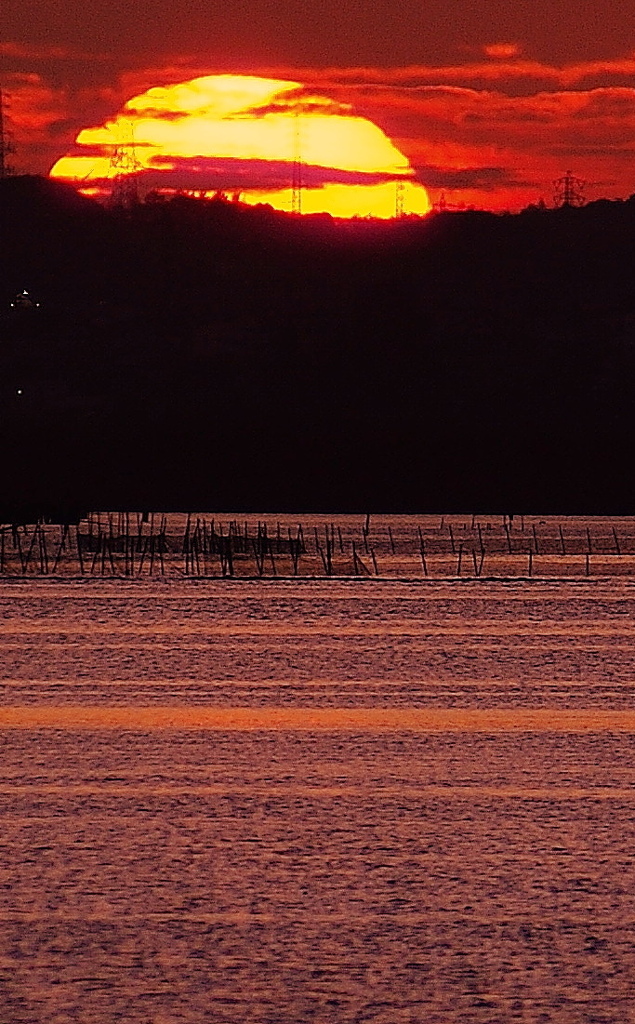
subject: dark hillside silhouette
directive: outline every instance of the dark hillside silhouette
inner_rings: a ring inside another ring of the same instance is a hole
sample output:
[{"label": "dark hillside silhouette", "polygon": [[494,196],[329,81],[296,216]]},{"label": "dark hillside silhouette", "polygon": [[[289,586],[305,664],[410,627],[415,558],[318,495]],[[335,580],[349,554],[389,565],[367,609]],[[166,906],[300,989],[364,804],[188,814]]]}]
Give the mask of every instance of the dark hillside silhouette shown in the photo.
[{"label": "dark hillside silhouette", "polygon": [[[0,420],[3,516],[68,507],[365,510],[481,510],[567,512],[632,512],[635,504],[630,462],[635,436],[635,201],[593,203],[581,209],[529,210],[515,217],[468,211],[389,223],[337,222],[328,217],[295,218],[269,209],[185,198],[143,204],[129,211],[108,209],[44,178],[0,180]],[[40,307],[11,309],[11,300],[25,288]]]}]

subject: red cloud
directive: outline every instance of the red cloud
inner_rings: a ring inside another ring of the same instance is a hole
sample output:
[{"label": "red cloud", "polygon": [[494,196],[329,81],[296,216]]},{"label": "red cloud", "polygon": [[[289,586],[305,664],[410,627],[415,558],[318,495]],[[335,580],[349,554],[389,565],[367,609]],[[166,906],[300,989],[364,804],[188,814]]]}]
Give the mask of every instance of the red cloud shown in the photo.
[{"label": "red cloud", "polygon": [[[561,67],[521,57],[514,43],[491,43],[484,56],[464,64],[438,66],[420,65],[393,68],[357,67],[311,69],[287,67],[251,68],[249,72],[303,83],[297,95],[309,101],[312,90],[333,100],[332,112],[350,108],[378,124],[430,182],[430,187],[449,190],[458,202],[486,202],[490,208],[519,207],[543,195],[549,200],[552,180],[570,166],[581,178],[606,184],[589,186],[590,199],[603,194],[626,197],[635,191],[635,56],[629,55],[619,60],[578,62]],[[152,86],[165,85],[220,71],[216,68],[176,59],[166,66],[126,71],[108,86],[91,86],[89,77],[78,86],[59,88],[42,74],[16,73],[4,77],[9,103],[6,117],[17,144],[16,164],[23,170],[45,171],[59,156],[70,150],[79,128],[102,123],[132,97]],[[61,48],[27,48],[8,41],[0,49],[16,63],[37,59],[81,59],[82,55]]]}]

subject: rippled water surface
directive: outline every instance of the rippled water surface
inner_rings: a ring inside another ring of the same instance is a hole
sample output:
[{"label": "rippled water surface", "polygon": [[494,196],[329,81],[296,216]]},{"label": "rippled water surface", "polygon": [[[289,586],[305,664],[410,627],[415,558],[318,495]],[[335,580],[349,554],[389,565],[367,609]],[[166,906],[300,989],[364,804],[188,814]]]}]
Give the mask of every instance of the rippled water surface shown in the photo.
[{"label": "rippled water surface", "polygon": [[635,817],[634,586],[629,579],[505,580],[76,580],[0,580],[1,757],[0,762],[0,976],[2,1024],[178,1024],[228,1024],[530,1022],[613,1024],[635,1021]]}]

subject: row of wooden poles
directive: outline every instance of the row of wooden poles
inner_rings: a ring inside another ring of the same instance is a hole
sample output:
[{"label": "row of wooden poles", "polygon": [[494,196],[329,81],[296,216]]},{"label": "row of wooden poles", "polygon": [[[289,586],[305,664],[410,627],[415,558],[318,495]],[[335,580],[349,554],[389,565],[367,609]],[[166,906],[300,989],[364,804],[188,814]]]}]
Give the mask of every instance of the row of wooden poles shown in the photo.
[{"label": "row of wooden poles", "polygon": [[0,530],[0,575],[26,575],[31,572],[43,575],[55,574],[70,562],[73,569],[81,575],[119,575],[132,576],[141,574],[145,567],[152,576],[156,565],[161,573],[165,573],[165,556],[168,550],[166,535],[167,520],[162,516],[159,531],[150,533],[115,532],[112,522],[108,531],[100,530],[82,534],[78,525],[60,525],[57,530],[40,522],[30,527],[23,525],[4,526]]},{"label": "row of wooden poles", "polygon": [[[274,529],[265,522],[258,522],[255,534],[251,534],[246,521],[242,526],[236,521],[229,522],[226,534],[221,522],[217,528],[213,520],[208,527],[203,520],[188,518],[183,541],[184,571],[186,575],[207,575],[210,559],[218,558],[221,576],[235,576],[238,560],[253,557],[257,576],[299,575],[301,558],[309,553],[302,525],[282,528],[279,521]],[[313,529],[314,549],[325,576],[336,575],[336,559],[347,554],[346,543],[340,526],[331,523]],[[368,531],[365,526],[362,530],[362,542],[359,549],[355,540],[351,540],[349,570],[346,575],[366,576],[380,574],[375,553],[368,541]],[[289,566],[284,560],[285,556],[289,559],[291,572],[285,571]]]},{"label": "row of wooden poles", "polygon": [[[189,576],[235,576],[237,568],[253,559],[257,575],[299,575],[301,559],[307,552],[303,526],[282,528],[279,522],[273,530],[266,522],[258,522],[254,533],[247,522],[243,524],[233,521],[226,525],[188,515],[182,536],[169,535],[167,517],[136,516],[125,513],[107,516],[91,516],[83,533],[78,525],[53,527],[40,522],[32,526],[14,525],[0,527],[0,575],[54,574],[70,564],[81,575],[137,576],[144,573],[165,575],[169,568]],[[314,528],[315,555],[319,558],[324,575],[335,575],[335,553],[345,554],[345,542],[340,528],[328,523],[321,532]],[[379,571],[374,550],[368,545],[367,531],[362,531],[363,539],[360,552],[355,541],[351,542],[350,559],[353,575],[370,575]]]},{"label": "row of wooden poles", "polygon": [[[234,577],[241,568],[241,575],[299,576],[303,565],[310,575],[380,576],[376,545],[371,540],[369,516],[356,538],[344,537],[341,526],[331,522],[313,527],[310,545],[301,524],[294,528],[260,521],[255,527],[234,520],[228,523],[188,515],[182,533],[169,532],[166,515],[117,513],[91,515],[81,530],[79,525],[53,526],[39,522],[32,526],[14,525],[0,527],[0,575],[55,574],[69,568],[80,575],[132,576],[177,573],[187,576]],[[486,544],[480,526],[471,538],[463,537],[449,525],[450,551],[455,565],[447,575],[482,577],[486,560],[494,553]],[[525,537],[524,550],[512,544],[508,525],[506,554],[527,559],[526,570],[518,574],[533,576],[535,558],[543,554],[535,526]],[[418,555],[424,577],[432,576],[438,552],[419,526],[415,540],[407,544],[410,553]],[[561,525],[559,555],[583,554],[585,575],[591,575],[591,556],[600,552],[594,550],[590,530],[586,530],[586,552],[578,544],[575,552],[568,550]],[[386,530],[390,554],[395,555],[407,545],[402,537],[397,541],[389,524]],[[610,554],[623,555],[623,547],[613,527],[614,546]],[[243,571],[252,563],[254,573]]]},{"label": "row of wooden poles", "polygon": [[[508,519],[502,527],[506,542],[508,554],[521,553],[540,555],[545,544],[545,539],[540,537],[535,523],[532,523],[528,538],[524,533],[524,526],[521,535],[513,533]],[[563,556],[572,553],[581,553],[590,555],[594,553],[594,548],[590,528],[585,528],[586,551],[568,551],[566,538],[560,522],[557,526],[557,543]],[[476,545],[481,556],[485,553],[487,545],[487,533],[479,522],[471,528],[476,534],[474,543],[468,546],[472,551]],[[448,524],[448,535],[453,555],[459,553],[460,549],[468,547],[461,538],[461,532],[453,529],[452,524]],[[622,545],[616,529],[612,525],[611,533],[615,554],[619,555],[623,554]],[[515,546],[512,538],[517,541]],[[418,534],[421,538],[421,529]],[[571,539],[568,546],[571,548]]]},{"label": "row of wooden poles", "polygon": [[222,522],[217,524],[213,519],[209,524],[203,519],[188,516],[181,548],[184,559],[183,572],[187,575],[218,575],[213,569],[216,562],[221,576],[235,576],[237,560],[254,559],[257,576],[265,576],[268,567],[273,575],[279,575],[279,566],[275,558],[285,555],[290,559],[293,575],[298,575],[301,555],[306,554],[303,526],[299,524],[296,530],[287,527],[286,531],[277,522],[275,531],[270,532],[267,523],[258,522],[255,534],[251,534],[248,522],[241,525],[237,520],[227,524],[227,533]]},{"label": "row of wooden poles", "polygon": [[[449,535],[452,554],[457,556],[457,568],[456,575],[460,576],[465,560],[473,562],[474,576],[481,576],[486,555],[494,553],[487,549],[482,528],[477,524],[477,540],[466,543],[457,536],[449,524]],[[585,542],[583,550],[578,543],[573,551],[570,540],[568,550],[562,525],[558,524],[559,551],[553,553],[564,556],[575,554],[584,555],[585,561],[585,574],[590,575],[591,555],[601,553],[621,556],[624,552],[615,527],[611,527],[614,549],[609,552],[600,552],[593,544],[590,528],[585,527]],[[546,554],[544,540],[541,544],[535,524],[533,524],[529,538],[521,537],[524,543],[513,545],[509,525],[505,525],[504,529],[507,541],[507,554],[527,557],[527,575],[532,576],[534,557]],[[423,534],[419,526],[418,530],[420,554],[423,566],[424,575],[428,576],[427,559],[429,554]]]}]

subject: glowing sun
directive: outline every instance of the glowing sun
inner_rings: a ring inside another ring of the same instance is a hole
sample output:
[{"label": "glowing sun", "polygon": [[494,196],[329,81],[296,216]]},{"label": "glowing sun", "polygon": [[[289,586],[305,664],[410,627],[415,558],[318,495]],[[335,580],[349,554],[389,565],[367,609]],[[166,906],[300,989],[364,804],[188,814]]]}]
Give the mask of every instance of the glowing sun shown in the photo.
[{"label": "glowing sun", "polygon": [[114,178],[133,174],[142,195],[153,189],[168,195],[180,191],[210,196],[219,191],[239,196],[246,203],[268,203],[277,209],[308,213],[327,212],[339,217],[366,216],[389,218],[401,211],[423,215],[431,208],[425,188],[417,182],[408,161],[378,126],[354,113],[351,108],[308,90],[299,83],[248,76],[204,76],[183,83],[154,88],[129,100],[118,114],[102,126],[83,129],[77,137],[74,150],[56,162],[49,175],[71,182],[85,193],[105,196],[111,193]]}]

